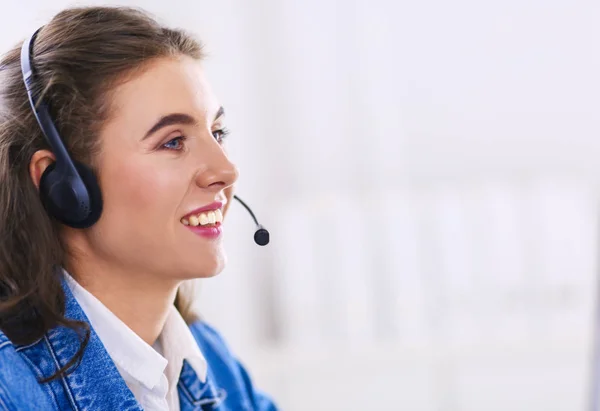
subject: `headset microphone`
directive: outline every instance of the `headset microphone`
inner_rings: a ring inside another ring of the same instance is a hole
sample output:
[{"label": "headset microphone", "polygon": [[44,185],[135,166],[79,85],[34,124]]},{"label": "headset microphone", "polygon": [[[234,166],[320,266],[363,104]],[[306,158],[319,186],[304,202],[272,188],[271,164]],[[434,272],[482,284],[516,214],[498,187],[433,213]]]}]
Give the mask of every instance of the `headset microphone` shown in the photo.
[{"label": "headset microphone", "polygon": [[268,245],[270,238],[270,234],[263,226],[259,224],[254,214],[250,208],[236,195],[232,196],[248,211],[255,223],[257,227],[257,229],[254,235],[254,240],[258,245],[263,246]]}]

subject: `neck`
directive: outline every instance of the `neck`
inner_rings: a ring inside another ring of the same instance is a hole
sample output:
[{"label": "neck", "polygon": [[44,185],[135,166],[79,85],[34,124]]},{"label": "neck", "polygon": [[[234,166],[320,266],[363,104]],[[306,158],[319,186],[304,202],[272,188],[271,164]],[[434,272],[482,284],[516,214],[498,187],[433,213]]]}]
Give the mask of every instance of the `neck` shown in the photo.
[{"label": "neck", "polygon": [[150,345],[154,344],[161,332],[166,321],[170,308],[174,303],[179,283],[173,280],[166,280],[157,275],[143,273],[86,257],[77,261],[73,261],[65,267],[78,283],[97,298],[113,313],[141,338]]}]

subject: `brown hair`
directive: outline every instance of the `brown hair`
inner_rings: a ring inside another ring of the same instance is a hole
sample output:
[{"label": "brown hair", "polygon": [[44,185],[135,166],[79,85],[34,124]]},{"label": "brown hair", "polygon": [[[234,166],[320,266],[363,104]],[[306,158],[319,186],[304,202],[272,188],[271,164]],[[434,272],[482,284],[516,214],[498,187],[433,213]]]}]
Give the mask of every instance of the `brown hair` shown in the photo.
[{"label": "brown hair", "polygon": [[[46,382],[61,376],[79,362],[89,338],[89,325],[65,319],[65,299],[58,267],[64,266],[68,251],[60,236],[61,226],[45,212],[29,173],[29,163],[36,150],[49,148],[30,108],[20,69],[20,43],[0,59],[0,329],[16,344],[30,344],[38,340],[51,328],[61,325],[74,329],[82,336],[82,344],[74,358]],[[94,160],[99,151],[98,132],[111,114],[110,105],[111,89],[140,72],[152,61],[158,58],[185,55],[198,59],[202,59],[202,45],[185,31],[164,27],[143,10],[125,7],[79,7],[65,10],[56,15],[38,34],[33,51],[33,63],[36,73],[34,88],[48,104],[56,126],[67,148],[74,159],[95,168]],[[191,296],[180,290],[176,300],[177,307],[188,322],[194,319]]]}]

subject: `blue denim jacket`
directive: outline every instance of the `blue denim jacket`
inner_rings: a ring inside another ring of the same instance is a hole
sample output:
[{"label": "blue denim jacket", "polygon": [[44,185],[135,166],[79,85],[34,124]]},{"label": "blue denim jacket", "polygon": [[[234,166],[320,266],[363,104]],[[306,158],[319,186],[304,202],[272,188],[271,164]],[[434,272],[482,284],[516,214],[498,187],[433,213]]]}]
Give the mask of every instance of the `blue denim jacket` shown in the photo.
[{"label": "blue denim jacket", "polygon": [[[79,366],[66,376],[48,383],[41,384],[37,381],[50,376],[71,359],[80,345],[79,336],[73,331],[60,325],[50,331],[41,339],[27,346],[14,345],[0,330],[0,410],[20,411],[25,410],[79,410],[126,411],[141,410],[140,406],[122,378],[98,336],[92,328],[89,342]],[[248,374],[231,353],[218,333],[202,321],[189,326],[208,364],[206,383],[200,381],[188,362],[184,362],[178,386],[181,411],[204,410],[237,411],[244,410],[276,411],[276,406],[268,397],[254,388]],[[90,323],[68,287],[64,286],[66,297],[66,317]]]}]

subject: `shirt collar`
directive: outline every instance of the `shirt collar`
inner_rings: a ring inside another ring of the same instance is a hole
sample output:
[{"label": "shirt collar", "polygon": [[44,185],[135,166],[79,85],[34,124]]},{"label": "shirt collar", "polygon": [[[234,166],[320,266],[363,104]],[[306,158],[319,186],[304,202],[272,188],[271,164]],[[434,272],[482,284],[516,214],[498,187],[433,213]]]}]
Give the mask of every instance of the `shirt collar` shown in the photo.
[{"label": "shirt collar", "polygon": [[187,360],[201,381],[205,383],[207,372],[207,363],[194,337],[187,324],[175,306],[172,306],[166,321],[160,337],[163,352],[168,360],[169,364],[167,368],[167,377],[169,381],[178,381],[183,364],[183,360]]}]

